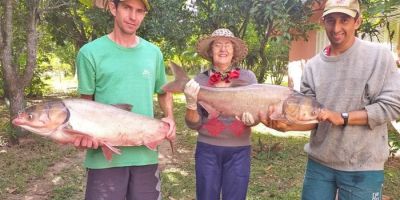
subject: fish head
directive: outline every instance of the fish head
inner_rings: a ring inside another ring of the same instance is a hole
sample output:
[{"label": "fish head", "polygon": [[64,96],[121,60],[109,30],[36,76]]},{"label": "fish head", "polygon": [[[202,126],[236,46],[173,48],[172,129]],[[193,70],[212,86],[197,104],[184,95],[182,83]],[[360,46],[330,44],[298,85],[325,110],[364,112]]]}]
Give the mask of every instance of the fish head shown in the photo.
[{"label": "fish head", "polygon": [[314,97],[308,96],[298,93],[293,93],[284,101],[282,109],[282,112],[284,116],[289,122],[299,124],[303,124],[318,123],[318,122],[317,118],[320,112],[321,112],[322,106]]},{"label": "fish head", "polygon": [[18,115],[12,120],[12,124],[34,133],[45,136],[49,136],[53,133],[60,127],[67,123],[69,119],[69,111],[61,101],[55,101],[53,102],[47,102],[31,106],[26,108],[18,113]]}]

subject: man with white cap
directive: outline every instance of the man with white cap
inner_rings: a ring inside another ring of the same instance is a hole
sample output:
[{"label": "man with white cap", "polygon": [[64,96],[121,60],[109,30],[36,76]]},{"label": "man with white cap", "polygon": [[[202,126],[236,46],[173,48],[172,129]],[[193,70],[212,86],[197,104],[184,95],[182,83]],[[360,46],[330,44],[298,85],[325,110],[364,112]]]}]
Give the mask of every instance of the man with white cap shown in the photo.
[{"label": "man with white cap", "polygon": [[[134,106],[129,111],[152,117],[154,116],[153,105],[153,93],[157,94],[159,104],[166,117],[161,120],[169,122],[170,128],[167,138],[173,139],[175,135],[175,124],[173,116],[173,109],[172,95],[164,92],[161,88],[166,82],[165,68],[163,63],[163,56],[159,48],[153,44],[136,35],[137,31],[150,8],[147,0],[110,0],[107,5],[114,18],[114,27],[112,32],[85,45],[81,48],[77,56],[78,88],[81,97],[87,99],[109,104],[129,104]],[[122,154],[113,156],[111,161],[106,160],[97,142],[86,138],[75,140],[75,146],[87,148],[85,163],[87,169],[86,200],[154,200],[161,199],[160,182],[158,167],[158,152],[151,150],[144,146],[126,147],[119,147]]]},{"label": "man with white cap", "polygon": [[[340,200],[378,200],[382,198],[382,190],[384,179],[384,164],[389,155],[387,123],[400,116],[400,75],[390,51],[382,45],[376,44],[358,39],[355,35],[361,23],[360,6],[358,0],[327,0],[322,17],[322,22],[330,43],[323,51],[307,62],[302,78],[301,93],[314,96],[327,108],[320,113],[318,125],[310,125],[304,126],[287,124],[269,119],[268,114],[263,116],[262,122],[268,126],[282,131],[297,130],[312,130],[309,143],[305,145],[305,150],[308,154],[308,161],[304,180],[302,196],[302,200],[333,200],[337,194]],[[275,108],[270,108],[270,113]]]}]

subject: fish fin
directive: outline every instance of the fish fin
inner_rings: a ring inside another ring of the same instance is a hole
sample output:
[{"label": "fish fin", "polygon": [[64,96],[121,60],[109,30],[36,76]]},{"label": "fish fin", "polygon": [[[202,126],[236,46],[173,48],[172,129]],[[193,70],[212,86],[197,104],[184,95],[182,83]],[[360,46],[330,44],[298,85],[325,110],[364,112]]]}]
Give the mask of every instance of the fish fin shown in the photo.
[{"label": "fish fin", "polygon": [[74,135],[78,134],[76,135],[82,135],[87,136],[91,138],[92,136],[89,134],[75,130],[73,130],[71,126],[69,126],[69,125],[65,127],[61,130],[64,132],[68,134]]},{"label": "fish fin", "polygon": [[133,106],[134,105],[128,104],[112,104],[112,106],[119,108],[126,111],[131,111]]},{"label": "fish fin", "polygon": [[210,105],[204,102],[200,101],[198,103],[207,111],[209,115],[208,116],[209,119],[217,118],[220,114],[217,110]]},{"label": "fish fin", "polygon": [[172,155],[174,155],[174,151],[175,153],[173,142],[171,140],[169,141],[172,153]]},{"label": "fish fin", "polygon": [[121,153],[120,149],[114,147],[106,143],[102,143],[101,149],[102,147],[103,154],[108,161],[110,161],[112,158],[113,153],[118,154],[120,155]]},{"label": "fish fin", "polygon": [[146,143],[145,146],[151,150],[156,151],[157,150],[157,146],[161,143],[159,142],[149,142],[151,143]]},{"label": "fish fin", "polygon": [[283,121],[288,121],[283,115],[275,112],[271,114],[270,117],[272,120]]},{"label": "fish fin", "polygon": [[180,66],[175,63],[171,61],[169,64],[169,66],[174,74],[175,80],[168,83],[163,86],[162,89],[167,92],[178,93],[182,93],[184,90],[186,84],[190,79],[188,75],[186,73]]},{"label": "fish fin", "polygon": [[106,160],[110,161],[112,159],[112,155],[113,153],[110,149],[105,146],[100,147],[102,148],[102,150],[103,154],[106,159]]},{"label": "fish fin", "polygon": [[235,80],[231,80],[230,88],[231,87],[238,87],[247,86],[250,84],[246,81],[241,79],[233,79]]},{"label": "fish fin", "polygon": [[162,140],[157,140],[155,141],[149,142],[145,142],[144,145],[148,148],[154,151],[156,151],[158,146],[159,145],[164,141]]}]

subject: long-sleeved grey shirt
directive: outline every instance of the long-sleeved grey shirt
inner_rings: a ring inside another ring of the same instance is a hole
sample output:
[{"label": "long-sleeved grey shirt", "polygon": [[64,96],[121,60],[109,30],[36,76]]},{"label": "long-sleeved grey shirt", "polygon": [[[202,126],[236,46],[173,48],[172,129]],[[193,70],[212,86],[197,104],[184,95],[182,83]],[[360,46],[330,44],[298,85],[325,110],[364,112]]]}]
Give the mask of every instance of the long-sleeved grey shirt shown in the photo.
[{"label": "long-sleeved grey shirt", "polygon": [[335,126],[328,122],[321,122],[311,134],[309,143],[304,146],[310,158],[329,167],[339,170],[350,171],[383,170],[389,153],[387,129],[387,122],[400,117],[400,75],[390,51],[381,45],[361,40],[357,38],[352,46],[342,54],[338,56],[327,56],[322,52],[307,63],[303,74],[301,88],[302,93],[315,96],[319,102],[329,109],[338,112],[347,112],[366,109],[368,117],[368,125],[363,126],[357,125]]},{"label": "long-sleeved grey shirt", "polygon": [[[193,123],[186,121],[187,126],[190,128],[198,131],[198,136],[197,141],[218,146],[247,146],[251,144],[250,140],[251,128],[245,125],[234,117],[222,116],[212,119],[208,119],[208,114],[205,109],[198,105],[198,112],[201,117],[200,121],[197,123]],[[244,69],[240,69],[240,75],[238,79],[246,83],[251,84],[256,84],[257,82],[256,78],[253,72]],[[193,79],[201,85],[206,86],[210,86],[208,83],[209,80],[208,71],[196,75],[197,76]],[[232,101],[236,101],[233,98]]]}]

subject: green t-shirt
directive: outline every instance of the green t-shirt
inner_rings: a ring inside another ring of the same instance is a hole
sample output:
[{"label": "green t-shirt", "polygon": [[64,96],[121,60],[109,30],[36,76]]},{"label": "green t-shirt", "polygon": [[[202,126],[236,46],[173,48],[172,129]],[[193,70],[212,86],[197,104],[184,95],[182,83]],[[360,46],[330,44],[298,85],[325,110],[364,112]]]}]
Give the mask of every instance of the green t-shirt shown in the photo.
[{"label": "green t-shirt", "polygon": [[[107,104],[129,104],[133,105],[132,112],[153,117],[153,97],[154,93],[163,93],[161,87],[166,83],[165,68],[162,54],[158,47],[141,38],[138,45],[132,48],[126,48],[119,45],[108,38],[108,36],[103,36],[83,46],[78,53],[76,62],[78,78],[78,89],[80,94],[90,95],[94,95],[95,101]],[[126,166],[140,166],[158,163],[158,152],[151,150],[144,146],[137,147],[120,147],[122,154],[120,155],[114,154],[111,162],[106,160],[100,148],[96,150],[88,149],[86,154],[85,165],[88,168],[96,169]]]}]

